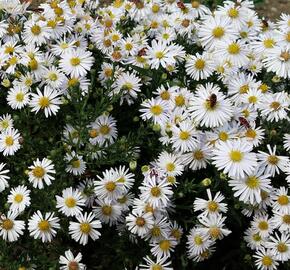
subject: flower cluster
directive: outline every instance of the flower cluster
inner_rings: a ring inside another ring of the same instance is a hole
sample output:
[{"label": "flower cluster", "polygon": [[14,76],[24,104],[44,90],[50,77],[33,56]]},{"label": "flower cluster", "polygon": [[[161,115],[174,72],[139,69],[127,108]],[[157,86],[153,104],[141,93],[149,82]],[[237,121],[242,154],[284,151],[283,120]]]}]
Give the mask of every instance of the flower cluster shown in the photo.
[{"label": "flower cluster", "polygon": [[[169,270],[197,266],[199,262],[214,259],[221,243],[231,236],[242,239],[240,250],[246,254],[244,262],[261,270],[277,270],[290,260],[290,195],[288,189],[290,182],[290,151],[289,116],[290,97],[288,91],[290,76],[290,15],[283,14],[276,23],[257,17],[252,0],[225,1],[214,10],[194,0],[189,3],[176,0],[116,0],[108,6],[102,6],[95,0],[50,0],[40,5],[38,11],[29,11],[29,3],[21,3],[17,0],[0,0],[0,74],[1,78],[0,99],[0,237],[5,241],[0,247],[4,251],[0,259],[0,267],[16,267],[10,269],[93,269],[98,263],[98,253],[110,243],[118,252],[126,254],[128,244],[139,244],[141,256],[120,257],[125,269],[156,270]],[[48,257],[37,254],[43,249]],[[234,223],[233,219],[238,220],[239,230]],[[20,257],[18,262],[8,256]],[[95,254],[95,245],[100,245]],[[118,238],[112,238],[113,231]]]}]

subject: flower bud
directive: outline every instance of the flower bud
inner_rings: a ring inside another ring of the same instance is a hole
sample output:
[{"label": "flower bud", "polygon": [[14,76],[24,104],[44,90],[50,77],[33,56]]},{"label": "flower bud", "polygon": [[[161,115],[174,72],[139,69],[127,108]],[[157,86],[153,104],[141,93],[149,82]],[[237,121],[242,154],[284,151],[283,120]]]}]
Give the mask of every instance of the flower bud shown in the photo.
[{"label": "flower bud", "polygon": [[206,178],[202,180],[201,183],[202,185],[206,187],[211,185],[212,182],[210,178]]},{"label": "flower bud", "polygon": [[134,161],[130,161],[129,164],[129,168],[133,171],[136,169],[137,165],[137,161],[133,160]]}]

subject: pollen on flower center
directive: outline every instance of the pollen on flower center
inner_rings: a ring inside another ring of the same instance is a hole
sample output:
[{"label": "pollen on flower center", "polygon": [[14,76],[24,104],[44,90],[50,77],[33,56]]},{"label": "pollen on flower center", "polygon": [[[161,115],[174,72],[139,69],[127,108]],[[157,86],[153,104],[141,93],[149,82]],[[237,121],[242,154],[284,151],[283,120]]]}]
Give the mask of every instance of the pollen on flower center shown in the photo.
[{"label": "pollen on flower center", "polygon": [[58,78],[56,73],[50,73],[48,77],[50,81],[51,80],[52,81],[56,81]]},{"label": "pollen on flower center", "polygon": [[14,140],[12,136],[7,136],[5,139],[5,144],[8,146],[12,146],[14,144]]},{"label": "pollen on flower center", "polygon": [[222,141],[227,141],[228,139],[228,134],[225,132],[220,132],[219,135],[219,139]]},{"label": "pollen on flower center", "polygon": [[254,137],[255,139],[257,134],[255,130],[251,129],[247,129],[246,133],[245,134],[246,137],[254,139]]},{"label": "pollen on flower center", "polygon": [[283,222],[287,224],[290,224],[290,215],[287,214],[283,216]]},{"label": "pollen on flower center", "polygon": [[270,106],[270,107],[276,111],[280,108],[280,103],[276,101],[275,101],[271,103]]},{"label": "pollen on flower center", "polygon": [[44,231],[48,231],[50,228],[50,224],[47,220],[43,220],[39,222],[38,225],[39,230]]},{"label": "pollen on flower center", "polygon": [[288,249],[287,245],[285,243],[281,242],[277,245],[277,250],[281,253],[283,253],[287,251]]},{"label": "pollen on flower center", "polygon": [[180,106],[179,107],[184,105],[185,104],[185,100],[183,96],[181,95],[179,95],[175,97],[175,102],[176,106]]},{"label": "pollen on flower center", "polygon": [[159,227],[158,226],[154,226],[151,230],[151,232],[152,236],[153,236],[157,237],[161,235],[161,231]]},{"label": "pollen on flower center", "polygon": [[109,134],[110,130],[110,127],[107,125],[102,125],[99,130],[101,134],[105,135]]},{"label": "pollen on flower center", "polygon": [[212,30],[212,35],[216,38],[221,38],[224,34],[224,29],[223,27],[219,27],[219,26],[215,28]]},{"label": "pollen on flower center", "polygon": [[273,261],[272,262],[272,258],[271,257],[266,255],[267,256],[263,256],[262,261],[261,261],[264,266],[271,266]]},{"label": "pollen on flower center", "polygon": [[72,208],[76,206],[76,201],[73,197],[69,197],[65,199],[65,203],[67,207]]},{"label": "pollen on flower center", "polygon": [[249,176],[246,181],[246,185],[251,189],[254,189],[259,187],[260,183],[259,179],[257,177],[253,176]]},{"label": "pollen on flower center", "polygon": [[162,107],[159,105],[155,105],[151,107],[150,110],[153,115],[160,115],[163,111]]},{"label": "pollen on flower center", "polygon": [[281,53],[280,56],[286,63],[290,58],[290,53],[287,51],[285,51]]},{"label": "pollen on flower center", "polygon": [[155,264],[152,266],[152,270],[163,270],[163,267],[162,266],[158,264]]},{"label": "pollen on flower center", "polygon": [[161,191],[159,187],[155,186],[156,187],[152,187],[151,190],[151,195],[155,197],[159,197],[161,195]]},{"label": "pollen on flower center", "polygon": [[110,181],[106,183],[105,188],[110,192],[114,191],[116,187],[116,186],[115,182],[111,181]]},{"label": "pollen on flower center", "polygon": [[219,237],[221,232],[219,228],[217,227],[213,227],[211,228],[210,228],[209,232],[210,236],[214,238],[215,239],[217,239]]},{"label": "pollen on flower center", "polygon": [[108,205],[104,205],[103,207],[102,205],[102,213],[107,216],[110,216],[112,213],[112,207]]},{"label": "pollen on flower center", "polygon": [[91,229],[91,225],[89,223],[85,222],[84,222],[80,224],[80,231],[85,234],[86,234],[90,233]]},{"label": "pollen on flower center", "polygon": [[71,65],[74,66],[78,66],[79,65],[81,61],[80,58],[76,57],[72,58],[70,60]]},{"label": "pollen on flower center", "polygon": [[268,228],[269,227],[267,222],[265,221],[260,221],[258,225],[258,228],[261,230],[267,230]]},{"label": "pollen on flower center", "polygon": [[160,240],[159,246],[161,250],[166,251],[170,249],[170,241],[168,240],[162,240],[161,242]]},{"label": "pollen on flower center", "polygon": [[40,178],[41,178],[45,175],[45,171],[44,168],[43,168],[40,166],[36,166],[32,171],[32,173],[35,177]]},{"label": "pollen on flower center", "polygon": [[232,8],[228,10],[228,16],[232,18],[237,18],[239,16],[239,12],[236,8]]},{"label": "pollen on flower center", "polygon": [[12,229],[14,225],[13,221],[9,219],[4,219],[6,220],[3,220],[1,224],[2,228],[6,230],[10,230]]},{"label": "pollen on flower center", "polygon": [[269,155],[267,159],[270,164],[275,165],[278,163],[279,159],[276,155],[270,155],[270,157]]},{"label": "pollen on flower center", "polygon": [[198,59],[194,62],[196,63],[194,64],[196,69],[201,70],[203,70],[205,68],[205,64],[206,62],[202,59]]},{"label": "pollen on flower center", "polygon": [[252,96],[248,97],[249,104],[250,103],[256,103],[258,100],[259,99],[255,96]]},{"label": "pollen on flower center", "polygon": [[275,44],[275,41],[274,40],[269,38],[270,39],[265,39],[263,42],[265,48],[273,48]]},{"label": "pollen on flower center", "polygon": [[69,261],[68,269],[71,270],[79,270],[79,264],[76,262],[75,261],[71,261],[70,263]]},{"label": "pollen on flower center", "polygon": [[18,203],[21,203],[23,200],[23,195],[21,194],[16,194],[14,197],[14,201]]},{"label": "pollen on flower center", "polygon": [[218,209],[218,204],[214,201],[209,201],[207,206],[209,211],[212,212],[216,212]]},{"label": "pollen on flower center", "polygon": [[202,237],[201,237],[198,235],[197,234],[194,238],[194,243],[199,246],[203,244],[203,240]]},{"label": "pollen on flower center", "polygon": [[17,93],[15,97],[16,101],[21,102],[24,100],[24,94],[22,92],[18,92],[20,93]]},{"label": "pollen on flower center", "polygon": [[162,51],[159,51],[155,53],[155,57],[158,59],[162,59],[165,55]]},{"label": "pollen on flower center", "polygon": [[229,45],[228,48],[228,53],[231,54],[238,54],[240,51],[240,47],[237,43],[233,43]]},{"label": "pollen on flower center", "polygon": [[194,159],[198,160],[202,160],[204,157],[204,155],[202,151],[200,150],[198,150],[194,152],[193,155]]},{"label": "pollen on flower center", "polygon": [[242,160],[243,156],[243,155],[240,151],[236,150],[234,150],[230,152],[230,159],[234,162],[240,162]]},{"label": "pollen on flower center", "polygon": [[39,35],[41,32],[41,27],[37,25],[33,25],[31,28],[31,32],[35,35]]},{"label": "pollen on flower center", "polygon": [[182,140],[188,140],[190,136],[190,133],[187,131],[181,131],[179,135],[179,138]]},{"label": "pollen on flower center", "polygon": [[168,163],[166,166],[167,171],[171,172],[175,170],[175,164],[173,163]]},{"label": "pollen on flower center", "polygon": [[142,227],[144,226],[146,222],[144,218],[141,217],[137,217],[136,222],[135,222],[137,226]]},{"label": "pollen on flower center", "polygon": [[72,167],[75,168],[79,168],[81,164],[81,161],[79,160],[75,160],[71,162]]},{"label": "pollen on flower center", "polygon": [[43,109],[49,106],[50,105],[50,101],[48,97],[42,97],[40,98],[38,103],[41,108],[42,109]]},{"label": "pollen on flower center", "polygon": [[252,239],[256,242],[261,241],[262,238],[261,237],[259,234],[260,233],[255,233],[257,234],[253,234]]},{"label": "pollen on flower center", "polygon": [[284,195],[280,195],[282,196],[279,196],[277,200],[280,205],[287,205],[289,203],[289,199],[288,196]]}]

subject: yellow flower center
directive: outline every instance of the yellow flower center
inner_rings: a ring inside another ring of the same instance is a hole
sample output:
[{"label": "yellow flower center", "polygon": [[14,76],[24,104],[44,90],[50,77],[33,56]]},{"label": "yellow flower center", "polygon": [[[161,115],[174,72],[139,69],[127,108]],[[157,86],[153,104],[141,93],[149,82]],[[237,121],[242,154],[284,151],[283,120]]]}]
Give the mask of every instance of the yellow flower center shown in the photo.
[{"label": "yellow flower center", "polygon": [[43,220],[39,222],[38,225],[39,230],[44,231],[48,231],[50,228],[50,224],[47,220]]},{"label": "yellow flower center", "polygon": [[190,133],[187,131],[181,131],[179,135],[179,138],[182,140],[188,140],[190,136]]},{"label": "yellow flower center", "polygon": [[9,219],[5,219],[3,220],[1,225],[4,230],[11,230],[13,228],[14,224],[15,223],[11,220]]},{"label": "yellow flower center", "polygon": [[246,137],[254,139],[254,137],[255,139],[257,134],[255,130],[251,129],[247,129],[246,133],[245,134]]},{"label": "yellow flower center", "polygon": [[225,32],[223,27],[217,27],[212,30],[212,35],[216,38],[220,38],[224,35],[224,31]]},{"label": "yellow flower center", "polygon": [[89,131],[89,134],[91,138],[94,138],[98,136],[98,131],[95,129],[93,129]]},{"label": "yellow flower center", "polygon": [[248,92],[249,91],[249,87],[246,83],[246,85],[241,86],[239,90],[240,95],[241,94],[244,94]]},{"label": "yellow flower center", "polygon": [[68,208],[72,208],[76,206],[76,201],[73,197],[69,197],[65,199],[65,203]]},{"label": "yellow flower center", "polygon": [[51,80],[52,81],[56,81],[58,78],[57,74],[55,73],[50,73],[48,77],[50,81]]},{"label": "yellow flower center", "polygon": [[23,200],[23,195],[21,194],[16,194],[14,197],[14,201],[17,203],[21,203]]},{"label": "yellow flower center", "polygon": [[167,91],[163,91],[160,95],[160,97],[164,100],[169,100],[170,98],[170,93]]},{"label": "yellow flower center", "polygon": [[283,253],[287,251],[288,249],[287,245],[285,243],[281,242],[277,245],[277,250],[281,253]]},{"label": "yellow flower center", "polygon": [[276,165],[278,163],[279,159],[276,155],[270,155],[270,157],[269,155],[267,159],[268,161],[271,165]]},{"label": "yellow flower center", "polygon": [[78,262],[72,261],[70,263],[69,261],[68,270],[79,270],[79,266]]},{"label": "yellow flower center", "polygon": [[70,61],[71,65],[74,66],[78,66],[81,62],[80,58],[78,57],[73,57],[75,58],[71,58]]},{"label": "yellow flower center", "polygon": [[41,32],[41,27],[38,25],[34,25],[31,27],[31,31],[34,35],[38,36]]},{"label": "yellow flower center", "polygon": [[172,229],[171,233],[171,237],[172,235],[175,239],[179,240],[181,237],[181,232],[177,229]]},{"label": "yellow flower center", "polygon": [[272,262],[272,258],[269,256],[265,255],[264,257],[263,255],[262,261],[261,259],[262,265],[267,266],[271,266],[273,261]]},{"label": "yellow flower center", "polygon": [[255,242],[257,242],[261,241],[261,235],[260,237],[259,233],[257,233],[253,235],[252,238]]},{"label": "yellow flower center", "polygon": [[33,176],[37,178],[41,178],[45,175],[45,171],[44,168],[40,166],[36,166],[32,171],[32,174],[35,175]]},{"label": "yellow flower center", "polygon": [[268,230],[268,226],[269,227],[267,222],[265,221],[260,221],[258,225],[258,228],[263,231],[264,230]]},{"label": "yellow flower center", "polygon": [[130,43],[126,43],[128,44],[125,44],[125,48],[127,51],[131,51],[133,47],[134,46]]},{"label": "yellow flower center", "polygon": [[163,52],[161,51],[159,51],[155,53],[155,57],[158,59],[161,59],[165,56]]},{"label": "yellow flower center", "polygon": [[249,96],[248,99],[249,103],[256,103],[258,100],[259,99],[255,96]]},{"label": "yellow flower center", "polygon": [[269,88],[268,85],[263,83],[263,85],[262,83],[259,87],[259,91],[260,89],[262,93],[266,93],[267,92]]},{"label": "yellow flower center", "polygon": [[158,226],[154,226],[151,231],[151,235],[155,237],[157,237],[161,235],[161,231],[159,227]]},{"label": "yellow flower center", "polygon": [[103,207],[102,205],[102,213],[107,216],[110,216],[112,212],[112,207],[108,205],[104,205]]},{"label": "yellow flower center", "polygon": [[276,101],[275,101],[270,104],[270,108],[271,108],[276,111],[280,108],[280,103]]},{"label": "yellow flower center", "polygon": [[76,78],[73,78],[69,79],[68,83],[68,87],[75,87],[79,82],[80,81]]},{"label": "yellow flower center", "polygon": [[194,159],[198,160],[202,160],[204,157],[204,155],[202,151],[200,150],[198,150],[194,152],[193,155]]},{"label": "yellow flower center", "polygon": [[230,153],[230,157],[231,161],[235,162],[239,162],[241,161],[243,157],[243,153],[239,152],[241,151],[236,150],[232,150]]},{"label": "yellow flower center", "polygon": [[180,106],[179,107],[184,105],[185,104],[185,100],[183,96],[181,95],[179,95],[175,97],[175,102],[176,106]]},{"label": "yellow flower center", "polygon": [[194,237],[194,243],[199,246],[203,244],[203,240],[201,236],[197,235]]},{"label": "yellow flower center", "polygon": [[205,67],[206,62],[202,59],[198,59],[196,60],[194,65],[197,70],[203,70]]},{"label": "yellow flower center", "polygon": [[80,231],[85,234],[89,234],[91,230],[91,226],[88,222],[84,222],[80,224]]},{"label": "yellow flower center", "polygon": [[161,195],[161,191],[159,187],[155,186],[156,187],[152,187],[151,190],[151,195],[155,197],[159,197]]},{"label": "yellow flower center", "polygon": [[228,53],[230,54],[234,54],[234,55],[239,53],[240,52],[240,48],[239,44],[235,43],[233,43],[229,45],[228,48]]},{"label": "yellow flower center", "polygon": [[153,4],[152,7],[152,12],[154,13],[158,13],[160,9],[160,8],[157,4]]},{"label": "yellow flower center", "polygon": [[258,178],[255,176],[249,176],[246,181],[247,188],[248,186],[250,189],[254,189],[259,187],[260,182]]},{"label": "yellow flower center", "polygon": [[71,162],[72,167],[75,168],[79,168],[81,164],[81,161],[79,160],[75,160]]},{"label": "yellow flower center", "polygon": [[159,105],[155,105],[151,107],[150,110],[153,115],[159,115],[163,112],[163,108]]},{"label": "yellow flower center", "polygon": [[168,163],[166,166],[167,171],[171,172],[175,170],[175,164],[173,163]]},{"label": "yellow flower center", "polygon": [[17,102],[22,102],[24,99],[24,93],[20,92],[16,94],[15,98]]},{"label": "yellow flower center", "polygon": [[228,10],[228,16],[232,18],[237,18],[239,16],[239,12],[236,8],[232,8]]},{"label": "yellow flower center", "polygon": [[229,136],[228,135],[226,132],[220,132],[219,135],[219,139],[222,141],[227,141]]},{"label": "yellow flower center", "polygon": [[286,63],[290,58],[290,53],[287,51],[285,51],[281,53],[280,56]]},{"label": "yellow flower center", "polygon": [[289,199],[287,195],[280,195],[277,200],[277,202],[281,205],[287,205],[289,203]]},{"label": "yellow flower center", "polygon": [[110,130],[110,127],[107,125],[102,125],[99,130],[102,135],[106,135],[109,134]]},{"label": "yellow flower center", "polygon": [[140,217],[137,217],[135,222],[137,226],[142,227],[144,226],[146,222],[144,218]]},{"label": "yellow flower center", "polygon": [[152,265],[152,270],[163,270],[164,269],[161,265],[157,264],[153,264],[155,265]]},{"label": "yellow flower center", "polygon": [[33,60],[32,58],[28,64],[28,66],[29,66],[31,70],[37,70],[38,68],[38,63],[36,59],[34,57]]},{"label": "yellow flower center", "polygon": [[40,98],[38,102],[38,103],[42,110],[43,109],[47,107],[49,107],[50,103],[50,101],[48,97],[43,96],[43,97]]},{"label": "yellow flower center", "polygon": [[12,136],[7,136],[5,139],[5,144],[8,146],[12,146],[14,144],[14,140]]},{"label": "yellow flower center", "polygon": [[107,191],[112,192],[115,190],[116,186],[115,182],[111,181],[107,182],[105,185],[105,189],[106,187]]},{"label": "yellow flower center", "polygon": [[265,48],[273,48],[274,47],[276,42],[272,39],[270,38],[267,39],[266,38],[263,42]]},{"label": "yellow flower center", "polygon": [[159,246],[162,251],[168,251],[169,250],[171,245],[170,246],[170,241],[168,240],[162,240],[161,242],[160,240]]},{"label": "yellow flower center", "polygon": [[219,228],[217,227],[213,227],[209,229],[209,233],[212,238],[216,239],[220,236],[221,232]]},{"label": "yellow flower center", "polygon": [[209,201],[207,205],[208,210],[211,212],[216,212],[217,211],[219,207],[217,203],[214,201]]},{"label": "yellow flower center", "polygon": [[283,216],[283,222],[289,225],[290,223],[290,215],[287,215],[287,214]]}]

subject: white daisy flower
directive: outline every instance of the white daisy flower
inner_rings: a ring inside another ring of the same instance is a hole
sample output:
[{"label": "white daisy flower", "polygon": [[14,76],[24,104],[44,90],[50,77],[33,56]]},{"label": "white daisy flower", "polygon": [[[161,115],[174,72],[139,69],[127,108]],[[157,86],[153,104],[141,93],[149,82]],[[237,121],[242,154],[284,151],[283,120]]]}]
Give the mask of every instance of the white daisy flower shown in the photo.
[{"label": "white daisy flower", "polygon": [[81,192],[77,189],[72,189],[74,188],[70,187],[65,189],[62,192],[62,196],[56,196],[56,202],[57,200],[56,208],[60,209],[59,210],[57,210],[67,216],[74,216],[78,215],[82,213],[82,209],[81,207],[85,205],[85,200],[82,196]]},{"label": "white daisy flower", "polygon": [[13,128],[13,120],[11,115],[9,114],[4,114],[6,115],[2,115],[0,118],[0,131],[3,131],[9,128]]},{"label": "white daisy flower", "polygon": [[51,242],[53,238],[56,235],[57,231],[55,230],[60,228],[59,222],[59,218],[55,216],[56,215],[52,212],[48,212],[43,215],[39,210],[33,214],[28,221],[28,229],[30,233],[30,237],[31,236],[35,239],[41,239],[43,243],[44,242]]},{"label": "white daisy flower", "polygon": [[55,179],[54,175],[56,172],[54,168],[54,165],[50,159],[44,158],[43,158],[41,162],[37,157],[37,160],[33,162],[33,165],[29,167],[29,174],[28,172],[29,178],[29,182],[31,182],[32,183],[34,188],[36,188],[43,189],[44,187],[43,181],[47,186],[51,185],[51,181]]},{"label": "white daisy flower", "polygon": [[247,243],[247,246],[251,248],[253,250],[260,250],[265,244],[265,239],[262,238],[259,233],[258,233],[251,227],[245,231],[245,234],[244,239]]},{"label": "white daisy flower", "polygon": [[244,178],[245,174],[250,175],[252,174],[257,166],[257,161],[256,154],[251,152],[252,146],[240,140],[230,140],[232,141],[220,142],[213,150],[213,163],[219,170],[223,170],[223,172],[231,177],[236,178]]},{"label": "white daisy flower", "polygon": [[282,262],[288,261],[290,258],[290,238],[289,234],[283,233],[282,232],[280,236],[276,233],[275,232],[275,236],[270,236],[269,240],[265,243],[265,247],[271,250],[273,253],[275,259]]},{"label": "white daisy flower", "polygon": [[25,229],[25,222],[21,220],[16,220],[18,214],[17,212],[9,211],[6,216],[5,214],[1,215],[0,220],[0,235],[3,239],[5,241],[12,242],[17,241],[21,234],[22,236]]},{"label": "white daisy flower", "polygon": [[156,161],[156,165],[161,169],[165,171],[167,175],[174,176],[181,175],[183,171],[184,167],[183,169],[182,161],[180,157],[173,153],[169,153],[165,151],[163,151],[163,152],[159,154],[158,158]]},{"label": "white daisy flower", "polygon": [[9,186],[8,181],[11,178],[6,174],[9,173],[9,170],[3,168],[7,165],[4,163],[0,163],[0,192],[2,192],[5,188]]},{"label": "white daisy flower", "polygon": [[150,250],[153,255],[158,258],[169,258],[171,253],[175,252],[174,251],[174,249],[177,244],[177,243],[174,237],[169,237],[162,239],[155,243],[151,243],[150,246],[152,247],[151,250]]},{"label": "white daisy flower", "polygon": [[256,260],[255,259],[255,264],[259,270],[276,270],[279,264],[275,256],[273,251],[270,249],[265,249],[264,247],[260,247],[253,256]]},{"label": "white daisy flower", "polygon": [[129,230],[132,234],[136,234],[141,237],[144,238],[147,233],[153,228],[154,224],[153,216],[151,212],[143,213],[143,211],[138,210],[134,210],[132,213],[127,216],[126,217],[126,224]]},{"label": "white daisy flower", "polygon": [[145,182],[144,180],[142,184],[139,188],[141,192],[140,198],[154,207],[166,207],[170,199],[173,194],[172,188],[170,183],[168,183],[166,179],[157,182],[155,177],[150,178],[152,179],[148,178]]},{"label": "white daisy flower", "polygon": [[245,203],[249,203],[253,205],[256,204],[260,203],[262,200],[261,193],[262,191],[266,192],[270,192],[272,188],[271,184],[270,175],[264,173],[264,170],[260,168],[261,169],[258,169],[253,173],[242,178],[237,178],[229,181],[229,186],[231,186],[234,192],[234,196],[239,198],[239,200]]},{"label": "white daisy flower", "polygon": [[82,254],[79,252],[75,257],[73,254],[71,251],[72,250],[69,250],[65,251],[65,256],[61,255],[59,259],[60,269],[61,270],[75,270],[73,269],[81,270],[85,270],[86,268],[85,264],[81,263],[80,263],[82,259]]},{"label": "white daisy flower", "polygon": [[65,74],[70,75],[74,77],[80,77],[85,76],[92,66],[94,62],[94,58],[92,57],[92,53],[83,49],[78,48],[76,49],[71,49],[67,51],[66,51],[61,55],[61,59],[59,65],[62,70]]},{"label": "white daisy flower", "polygon": [[278,228],[279,231],[284,232],[289,232],[290,230],[290,211],[286,212],[277,211],[273,211],[274,215],[272,218],[273,222],[274,223],[276,228]]},{"label": "white daisy flower", "polygon": [[283,213],[287,213],[290,209],[290,197],[288,194],[288,189],[282,186],[280,188],[273,190],[275,191],[271,194],[272,204],[273,205],[271,205],[274,211],[279,211]]},{"label": "white daisy flower", "polygon": [[208,200],[207,200],[200,198],[196,198],[194,202],[194,210],[195,212],[199,211],[203,211],[202,215],[208,216],[209,215],[216,215],[221,212],[222,213],[226,213],[227,211],[227,204],[222,202],[225,198],[220,192],[217,192],[214,197],[212,195],[210,189],[207,189],[206,192],[207,192]]},{"label": "white daisy flower", "polygon": [[198,123],[202,126],[209,127],[211,128],[221,126],[227,122],[229,122],[233,114],[231,102],[220,92],[220,88],[218,86],[208,82],[205,86],[201,85],[197,87],[197,91],[194,98],[192,100],[189,110],[191,111],[191,115],[195,120]]},{"label": "white daisy flower", "polygon": [[10,89],[7,95],[7,101],[9,105],[12,109],[20,109],[26,106],[30,101],[30,94],[27,89],[19,87],[20,86],[15,86],[14,88]]},{"label": "white daisy flower", "polygon": [[65,161],[68,163],[66,168],[66,172],[72,173],[74,175],[81,175],[85,172],[86,168],[86,163],[83,159],[83,157],[77,154],[73,151],[71,153],[67,153],[65,157]]},{"label": "white daisy flower", "polygon": [[56,115],[57,111],[60,109],[59,105],[62,104],[58,91],[51,88],[47,86],[44,87],[44,92],[42,93],[38,88],[37,90],[37,94],[33,93],[31,93],[31,98],[30,107],[33,109],[30,111],[37,113],[41,110],[43,110],[46,118],[47,118],[52,115]]},{"label": "white daisy flower", "polygon": [[154,260],[153,260],[148,256],[144,258],[146,265],[142,264],[140,264],[138,269],[143,270],[153,270],[154,268],[158,269],[167,270],[173,270],[172,266],[171,268],[171,263],[169,260],[168,262],[166,257],[162,258],[157,258]]},{"label": "white daisy flower", "polygon": [[251,223],[251,227],[252,227],[254,232],[259,234],[263,239],[267,238],[268,236],[272,234],[272,233],[275,228],[275,223],[274,223],[272,218],[269,218],[267,214],[258,214],[253,217],[253,221]]},{"label": "white daisy flower", "polygon": [[276,145],[274,145],[273,150],[272,150],[270,145],[267,145],[267,149],[269,150],[269,154],[265,152],[261,151],[258,152],[257,156],[259,164],[260,167],[264,168],[266,174],[270,174],[271,176],[275,176],[275,175],[280,173],[280,170],[284,171],[287,166],[289,166],[290,161],[288,156],[280,156],[276,155]]},{"label": "white daisy flower", "polygon": [[24,211],[26,207],[29,207],[31,203],[30,200],[30,190],[28,190],[26,186],[22,185],[20,187],[20,185],[16,187],[11,189],[7,201],[10,205],[10,209],[11,211],[20,212]]},{"label": "white daisy flower", "polygon": [[21,146],[19,142],[20,136],[17,129],[11,128],[7,128],[9,129],[6,129],[0,133],[0,152],[2,152],[4,156],[9,156],[13,155],[19,150]]},{"label": "white daisy flower", "polygon": [[78,222],[74,222],[70,221],[69,226],[69,233],[73,239],[83,245],[87,245],[89,237],[93,239],[91,240],[96,240],[100,237],[101,233],[96,229],[100,229],[102,226],[100,221],[96,219],[95,220],[95,215],[91,212],[90,214],[86,213],[76,216],[76,218]]}]

